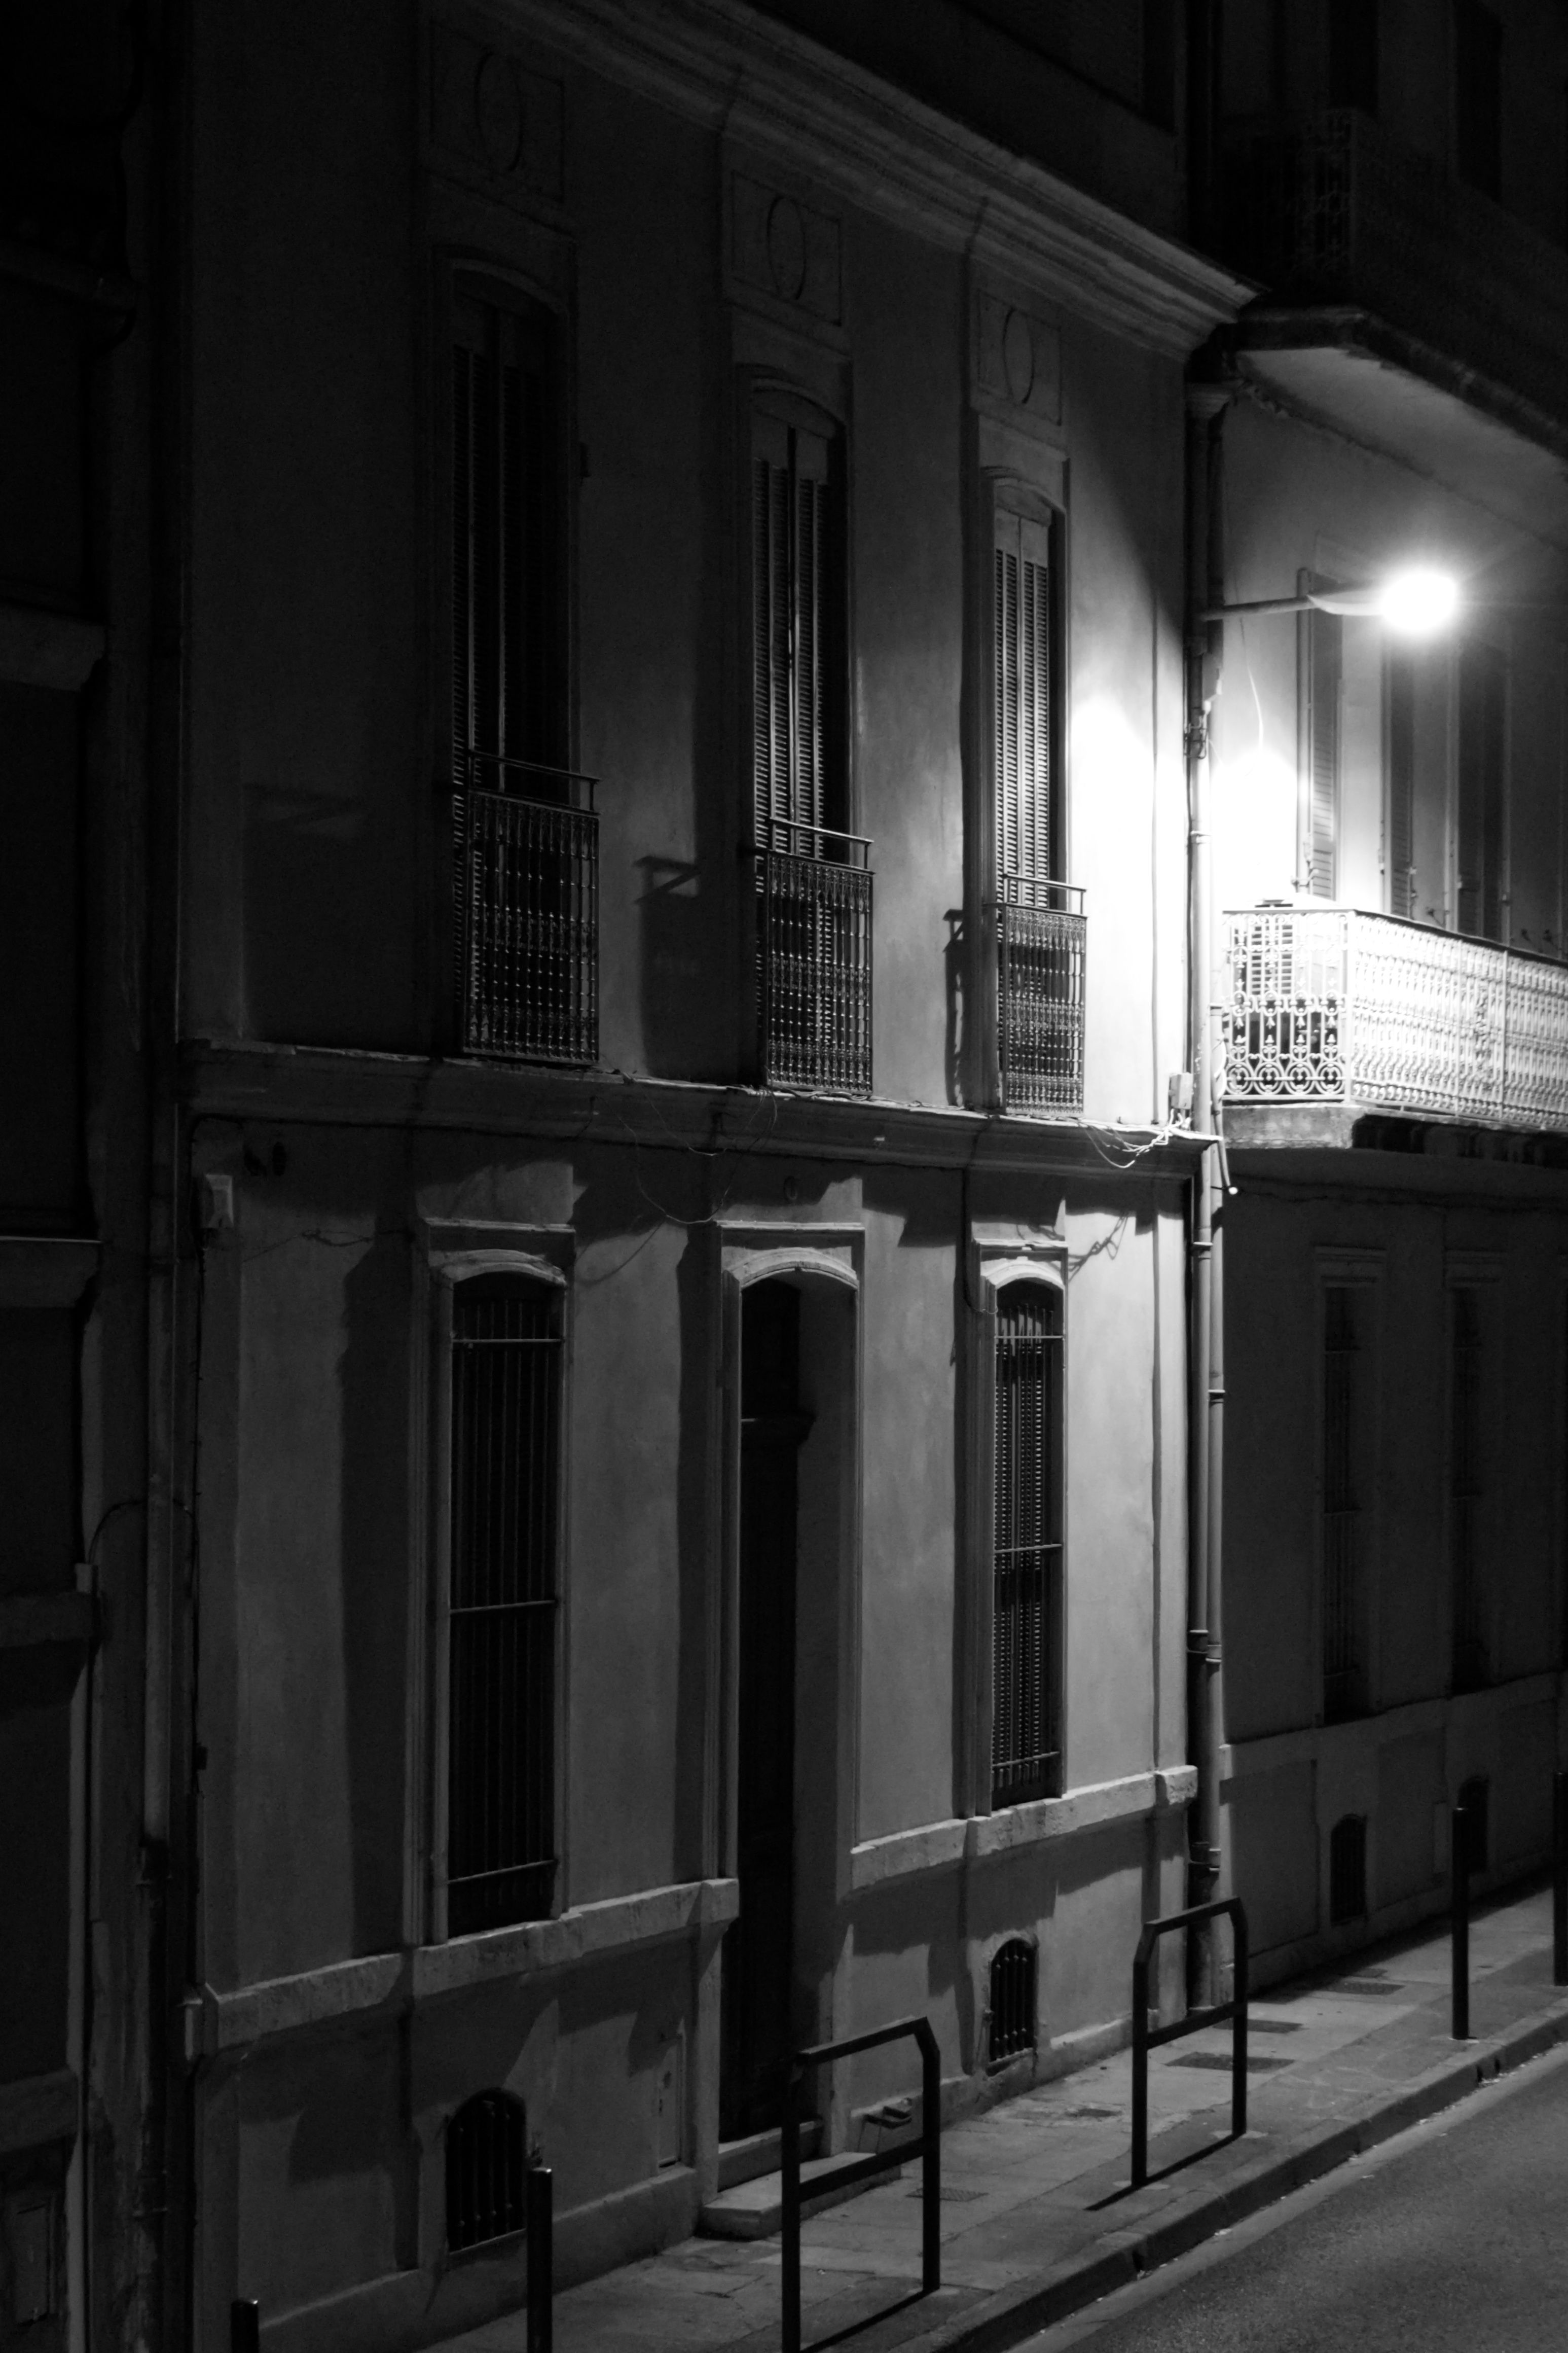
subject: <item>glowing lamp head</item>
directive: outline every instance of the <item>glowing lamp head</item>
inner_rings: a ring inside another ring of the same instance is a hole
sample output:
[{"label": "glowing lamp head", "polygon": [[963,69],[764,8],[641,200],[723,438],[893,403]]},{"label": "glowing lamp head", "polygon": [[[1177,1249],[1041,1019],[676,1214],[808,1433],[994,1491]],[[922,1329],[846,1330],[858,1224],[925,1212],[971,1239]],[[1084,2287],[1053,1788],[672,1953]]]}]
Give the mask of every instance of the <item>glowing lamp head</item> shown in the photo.
[{"label": "glowing lamp head", "polygon": [[1450,575],[1432,568],[1412,567],[1393,575],[1377,593],[1376,611],[1387,626],[1400,634],[1415,638],[1434,634],[1450,624],[1458,607],[1458,586]]}]

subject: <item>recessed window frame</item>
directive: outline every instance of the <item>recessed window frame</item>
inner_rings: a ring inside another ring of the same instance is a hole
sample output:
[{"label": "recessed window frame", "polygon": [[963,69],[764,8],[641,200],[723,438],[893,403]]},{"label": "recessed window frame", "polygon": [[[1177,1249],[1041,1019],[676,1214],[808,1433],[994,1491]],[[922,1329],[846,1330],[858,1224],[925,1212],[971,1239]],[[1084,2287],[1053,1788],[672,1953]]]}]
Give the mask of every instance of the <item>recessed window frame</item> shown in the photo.
[{"label": "recessed window frame", "polygon": [[[1316,1255],[1315,1276],[1313,1381],[1314,1656],[1318,1662],[1313,1705],[1318,1722],[1352,1721],[1373,1712],[1378,1704],[1384,1483],[1382,1371],[1387,1361],[1385,1259],[1381,1251],[1322,1250]],[[1331,1706],[1329,1686],[1333,1634],[1330,1592],[1330,1514],[1334,1509],[1333,1432],[1330,1426],[1330,1292],[1345,1289],[1355,1296],[1358,1350],[1370,1359],[1368,1373],[1362,1386],[1366,1408],[1364,1433],[1346,1472],[1356,1477],[1356,1587],[1353,1601],[1357,1690],[1352,1704]]]},{"label": "recessed window frame", "polygon": [[454,1306],[460,1285],[474,1278],[498,1274],[544,1287],[555,1297],[560,1322],[555,1440],[554,1612],[551,1741],[553,1866],[548,1906],[512,1921],[458,1932],[461,1936],[504,1932],[530,1918],[556,1917],[569,1906],[568,1773],[570,1491],[569,1482],[573,1342],[572,1236],[568,1229],[505,1229],[506,1240],[483,1238],[472,1229],[435,1239],[425,1258],[429,1370],[426,1386],[429,1473],[426,1498],[429,1565],[420,1626],[423,1698],[416,1757],[425,1795],[417,1930],[419,1940],[439,1943],[450,1940],[447,1867],[450,1831],[450,1613],[453,1487],[452,1373]]},{"label": "recessed window frame", "polygon": [[[1446,1678],[1450,1694],[1491,1687],[1497,1681],[1500,1570],[1499,1511],[1505,1482],[1500,1436],[1506,1424],[1503,1386],[1507,1373],[1501,1286],[1504,1261],[1500,1253],[1450,1253],[1444,1267],[1444,1567],[1450,1623]],[[1462,1315],[1476,1314],[1479,1388],[1473,1399],[1477,1459],[1468,1482],[1458,1445],[1459,1418],[1467,1404],[1459,1388]],[[1468,1500],[1476,1505],[1466,1537],[1459,1514],[1461,1481],[1472,1489]],[[1466,1658],[1466,1616],[1477,1633],[1478,1653]],[[1472,1595],[1463,1591],[1468,1556]],[[1462,1306],[1458,1294],[1468,1294],[1469,1306]]]},{"label": "recessed window frame", "polygon": [[[1069,1381],[1071,1363],[1067,1245],[1059,1234],[975,1226],[969,1238],[967,1287],[971,1343],[967,1355],[969,1598],[965,1617],[968,1641],[966,1734],[959,1757],[963,1810],[984,1816],[1059,1796],[1069,1788],[1071,1744]],[[1000,1295],[1016,1282],[1040,1285],[1057,1292],[1060,1303],[1059,1367],[1054,1451],[1060,1479],[1056,1518],[1060,1533],[1055,1609],[1054,1707],[1058,1747],[1052,1788],[998,1801],[994,1786],[994,1678],[995,1543],[995,1374]]]}]

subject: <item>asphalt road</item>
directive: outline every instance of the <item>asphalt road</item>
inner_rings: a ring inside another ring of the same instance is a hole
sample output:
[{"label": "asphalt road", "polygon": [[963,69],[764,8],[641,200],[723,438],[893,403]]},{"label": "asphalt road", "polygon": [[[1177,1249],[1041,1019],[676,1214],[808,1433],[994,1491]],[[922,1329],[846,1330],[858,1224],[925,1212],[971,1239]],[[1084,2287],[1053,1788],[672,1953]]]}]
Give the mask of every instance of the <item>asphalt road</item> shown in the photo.
[{"label": "asphalt road", "polygon": [[1568,2052],[1489,2090],[1138,2286],[1032,2341],[1044,2353],[1079,2345],[1092,2353],[1568,2353]]}]

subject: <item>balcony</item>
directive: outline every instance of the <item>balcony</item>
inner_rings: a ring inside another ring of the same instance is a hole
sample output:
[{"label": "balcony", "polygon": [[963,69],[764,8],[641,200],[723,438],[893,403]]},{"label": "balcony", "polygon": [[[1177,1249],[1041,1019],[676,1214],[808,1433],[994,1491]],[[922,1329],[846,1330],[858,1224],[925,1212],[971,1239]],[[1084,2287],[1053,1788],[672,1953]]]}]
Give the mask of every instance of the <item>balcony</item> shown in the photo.
[{"label": "balcony", "polygon": [[1454,178],[1436,160],[1399,146],[1356,110],[1321,113],[1308,128],[1261,134],[1234,147],[1226,160],[1225,257],[1287,302],[1366,310],[1404,333],[1514,391],[1552,419],[1568,419],[1568,254],[1494,202]]},{"label": "balcony", "polygon": [[1226,1106],[1332,1104],[1496,1127],[1568,1132],[1568,966],[1399,919],[1328,905],[1255,908],[1226,913],[1227,970],[1223,1017]]},{"label": "balcony", "polygon": [[598,817],[592,806],[594,778],[534,764],[475,752],[468,756],[466,783],[455,796],[454,815],[459,970],[457,981],[464,1052],[580,1067],[597,1060],[597,946]]},{"label": "balcony", "polygon": [[996,929],[998,1061],[1002,1108],[1014,1113],[1079,1113],[1083,1105],[1086,926],[1081,889],[1056,882],[1004,872],[994,917]]},{"label": "balcony", "polygon": [[760,1075],[764,1086],[865,1095],[871,1088],[872,876],[867,839],[791,821],[770,825],[767,842],[754,852],[758,912]]}]

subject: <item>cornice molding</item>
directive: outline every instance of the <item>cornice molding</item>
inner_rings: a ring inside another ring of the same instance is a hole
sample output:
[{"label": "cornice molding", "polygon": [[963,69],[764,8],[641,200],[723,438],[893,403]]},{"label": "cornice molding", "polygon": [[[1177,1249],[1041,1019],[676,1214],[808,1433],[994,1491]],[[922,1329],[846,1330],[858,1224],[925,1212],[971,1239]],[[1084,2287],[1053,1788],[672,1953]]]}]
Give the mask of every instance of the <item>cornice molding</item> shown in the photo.
[{"label": "cornice molding", "polygon": [[976,261],[1024,276],[1079,317],[1172,357],[1184,357],[1255,294],[1252,285],[821,47],[735,0],[494,0],[492,20],[708,126],[732,142],[775,156],[847,200]]},{"label": "cornice molding", "polygon": [[199,1039],[182,1049],[182,1093],[191,1115],[326,1127],[425,1128],[573,1144],[579,1141],[710,1152],[729,1146],[756,1155],[990,1171],[1080,1173],[1181,1181],[1191,1176],[1203,1146],[1189,1135],[880,1101],[771,1092],[738,1085],[707,1085],[608,1072],[569,1073],[509,1064]]}]

